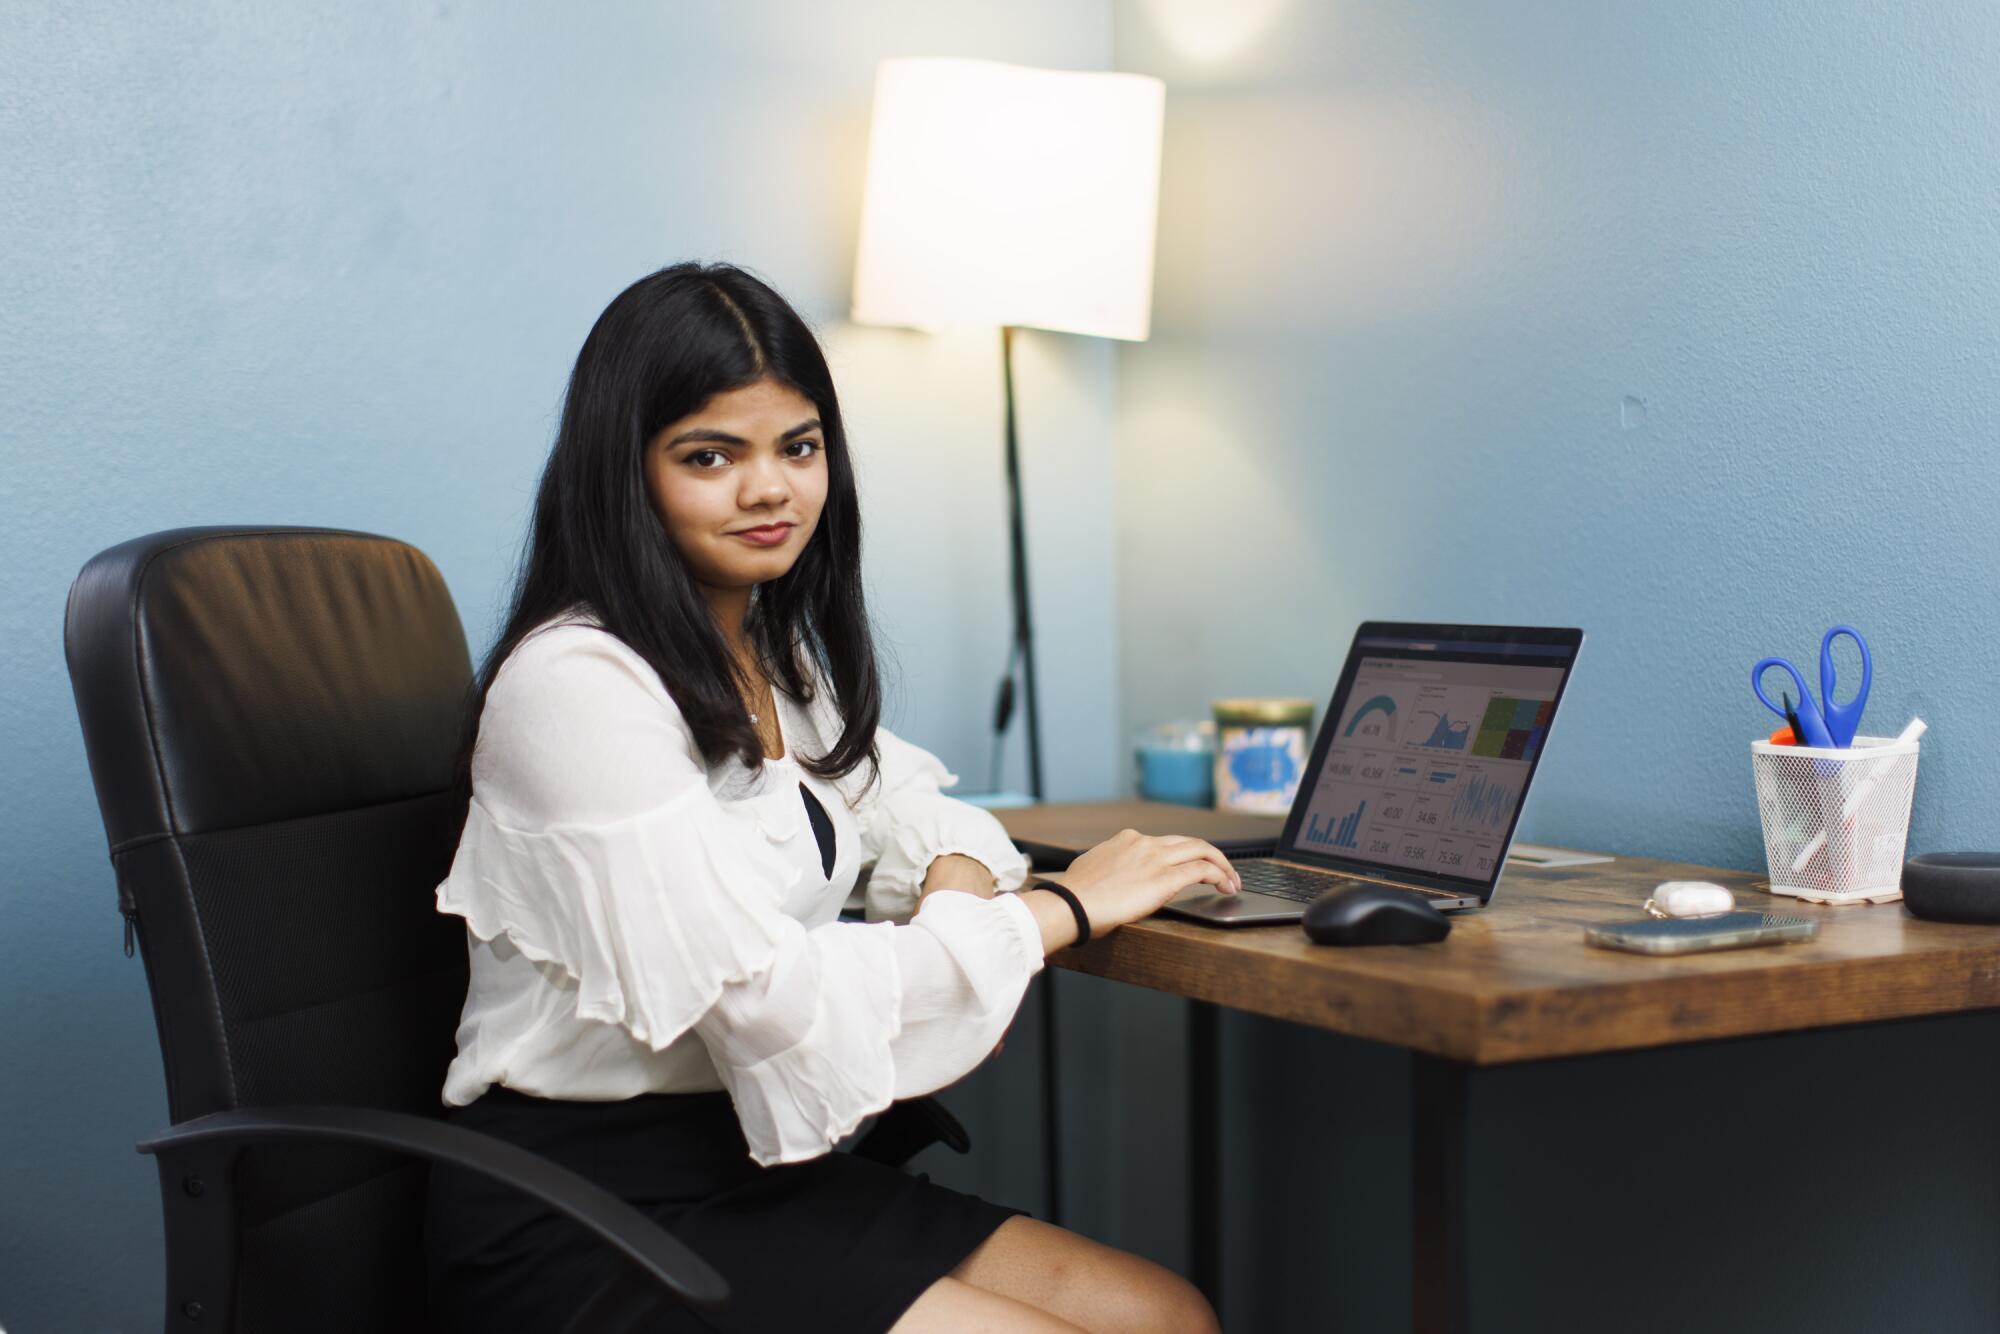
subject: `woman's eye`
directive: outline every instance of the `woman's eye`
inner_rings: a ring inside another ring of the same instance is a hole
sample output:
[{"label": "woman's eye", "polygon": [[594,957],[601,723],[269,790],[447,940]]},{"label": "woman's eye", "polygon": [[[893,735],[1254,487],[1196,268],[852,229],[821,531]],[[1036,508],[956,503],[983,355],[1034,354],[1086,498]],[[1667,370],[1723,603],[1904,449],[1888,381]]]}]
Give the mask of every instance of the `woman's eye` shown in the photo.
[{"label": "woman's eye", "polygon": [[820,441],[812,440],[800,440],[791,442],[789,449],[801,449],[803,451],[791,456],[797,458],[805,458],[821,449]]},{"label": "woman's eye", "polygon": [[[694,452],[687,457],[687,462],[698,469],[709,470],[714,466],[727,461],[725,456],[718,450],[710,449],[705,449]],[[712,459],[713,463],[707,461]]]}]

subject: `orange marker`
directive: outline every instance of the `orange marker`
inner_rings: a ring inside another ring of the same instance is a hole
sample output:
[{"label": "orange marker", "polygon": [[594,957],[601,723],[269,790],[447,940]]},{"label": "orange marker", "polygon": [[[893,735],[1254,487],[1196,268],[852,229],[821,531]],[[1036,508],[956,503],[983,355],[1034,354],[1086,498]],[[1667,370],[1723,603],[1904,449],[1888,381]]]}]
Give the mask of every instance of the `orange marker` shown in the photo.
[{"label": "orange marker", "polygon": [[1769,737],[1769,743],[1776,745],[1796,745],[1797,743],[1792,727],[1788,725],[1775,730]]}]

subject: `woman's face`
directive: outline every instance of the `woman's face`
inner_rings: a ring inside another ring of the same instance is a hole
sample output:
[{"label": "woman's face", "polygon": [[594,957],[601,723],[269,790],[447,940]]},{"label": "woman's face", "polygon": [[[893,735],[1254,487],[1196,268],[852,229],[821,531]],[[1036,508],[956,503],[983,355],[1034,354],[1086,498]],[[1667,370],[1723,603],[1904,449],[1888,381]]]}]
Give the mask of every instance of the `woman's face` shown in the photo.
[{"label": "woman's face", "polygon": [[650,496],[669,536],[699,583],[715,589],[744,588],[780,577],[791,569],[813,534],[826,500],[828,475],[823,432],[813,402],[769,377],[716,395],[691,414],[665,427],[648,443],[645,464]]}]

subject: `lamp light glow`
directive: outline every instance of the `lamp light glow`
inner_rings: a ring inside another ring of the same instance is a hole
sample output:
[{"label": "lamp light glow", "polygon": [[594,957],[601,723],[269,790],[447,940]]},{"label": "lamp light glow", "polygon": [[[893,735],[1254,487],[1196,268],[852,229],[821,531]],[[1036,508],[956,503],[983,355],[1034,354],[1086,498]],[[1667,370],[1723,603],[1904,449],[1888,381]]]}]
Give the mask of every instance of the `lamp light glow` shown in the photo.
[{"label": "lamp light glow", "polygon": [[1029,327],[1129,340],[1144,340],[1149,330],[1164,93],[1161,81],[1140,75],[1042,70],[978,60],[918,58],[884,61],[878,71],[852,308],[854,321],[934,330],[968,325]]}]

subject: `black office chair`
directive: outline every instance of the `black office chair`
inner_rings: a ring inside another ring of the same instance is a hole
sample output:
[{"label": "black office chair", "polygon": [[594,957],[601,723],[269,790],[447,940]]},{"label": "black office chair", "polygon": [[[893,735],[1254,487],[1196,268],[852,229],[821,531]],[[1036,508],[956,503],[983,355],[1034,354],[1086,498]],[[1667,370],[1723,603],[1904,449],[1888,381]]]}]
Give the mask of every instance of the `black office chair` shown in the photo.
[{"label": "black office chair", "polygon": [[[131,947],[141,948],[162,1047],[172,1128],[138,1147],[158,1160],[166,1226],[168,1331],[394,1331],[426,1328],[420,1218],[428,1164],[438,1160],[506,1182],[575,1220],[627,1261],[571,1321],[571,1330],[620,1330],[668,1298],[708,1309],[728,1300],[724,1280],[662,1228],[606,1191],[537,1155],[441,1121],[440,1092],[466,987],[464,923],[435,911],[434,888],[449,870],[464,812],[451,767],[473,681],[463,631],[441,576],[422,552],[389,538],[331,529],[200,527],[150,534],[99,553],[78,574],[66,610],[65,649]],[[967,1136],[944,1108],[927,1099],[895,1105],[855,1151],[894,1164],[939,1139],[963,1153]]]}]

